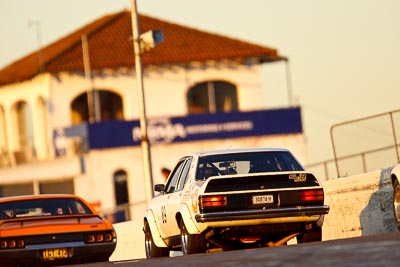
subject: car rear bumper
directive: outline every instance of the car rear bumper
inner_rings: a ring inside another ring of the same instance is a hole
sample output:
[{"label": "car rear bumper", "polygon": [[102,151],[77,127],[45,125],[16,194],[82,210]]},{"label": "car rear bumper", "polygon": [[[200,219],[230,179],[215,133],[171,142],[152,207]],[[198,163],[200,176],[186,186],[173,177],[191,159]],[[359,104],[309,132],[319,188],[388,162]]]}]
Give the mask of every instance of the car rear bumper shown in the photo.
[{"label": "car rear bumper", "polygon": [[253,220],[261,220],[267,222],[273,223],[280,222],[284,222],[286,217],[288,221],[296,221],[296,217],[301,221],[307,221],[307,218],[312,218],[311,221],[318,220],[320,215],[328,214],[329,210],[329,205],[321,205],[323,206],[301,207],[280,208],[266,209],[249,210],[233,211],[215,212],[209,213],[202,213],[195,215],[196,221],[200,223],[211,222],[220,222],[235,221],[246,220],[244,221]]},{"label": "car rear bumper", "polygon": [[[113,252],[116,246],[116,242],[102,243],[86,244],[82,242],[65,242],[67,243],[50,244],[36,245],[18,249],[4,249],[0,250],[0,256],[1,262],[8,264],[38,263],[45,264],[52,264],[56,262],[60,263],[65,262],[84,262],[87,260],[92,261],[108,259]],[[46,249],[55,249],[58,248],[66,248],[71,253],[70,257],[63,259],[56,259],[47,261],[43,259],[43,251]]]}]

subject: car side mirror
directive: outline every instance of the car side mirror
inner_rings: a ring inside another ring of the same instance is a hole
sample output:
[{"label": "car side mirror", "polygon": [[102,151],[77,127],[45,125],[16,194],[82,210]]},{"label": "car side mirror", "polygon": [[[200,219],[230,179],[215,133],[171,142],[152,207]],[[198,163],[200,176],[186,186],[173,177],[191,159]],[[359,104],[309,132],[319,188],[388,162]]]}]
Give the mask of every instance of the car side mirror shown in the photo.
[{"label": "car side mirror", "polygon": [[164,192],[164,184],[157,184],[154,186],[154,190],[157,192]]}]

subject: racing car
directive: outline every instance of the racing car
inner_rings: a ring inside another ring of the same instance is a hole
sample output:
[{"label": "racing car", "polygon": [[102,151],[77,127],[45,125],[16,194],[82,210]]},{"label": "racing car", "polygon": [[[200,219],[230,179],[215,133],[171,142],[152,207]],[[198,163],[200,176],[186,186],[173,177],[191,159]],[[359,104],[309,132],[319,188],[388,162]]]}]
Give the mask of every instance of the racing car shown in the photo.
[{"label": "racing car", "polygon": [[117,237],[112,224],[100,217],[91,205],[79,196],[64,194],[43,194],[39,195],[13,196],[0,198],[0,266],[49,266],[108,261],[116,247]]},{"label": "racing car", "polygon": [[329,213],[329,206],[324,203],[324,191],[320,182],[314,174],[306,170],[289,150],[281,148],[242,148],[199,152],[186,155],[179,159],[164,184],[155,184],[154,189],[158,194],[150,202],[144,219],[145,249],[147,258],[170,256],[170,251],[181,251],[183,255],[208,252],[217,249],[224,251],[238,249],[284,245],[290,240],[296,237],[298,243],[321,241],[324,216]]},{"label": "racing car", "polygon": [[393,206],[394,222],[398,230],[400,231],[400,164],[396,164],[391,171],[391,179],[393,190]]}]

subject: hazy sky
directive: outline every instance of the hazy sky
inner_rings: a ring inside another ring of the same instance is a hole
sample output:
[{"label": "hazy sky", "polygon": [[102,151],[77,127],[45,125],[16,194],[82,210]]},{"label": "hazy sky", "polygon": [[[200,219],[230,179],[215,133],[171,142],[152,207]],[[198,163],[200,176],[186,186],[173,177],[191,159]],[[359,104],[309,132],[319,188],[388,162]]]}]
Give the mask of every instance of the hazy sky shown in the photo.
[{"label": "hazy sky", "polygon": [[[205,0],[137,0],[138,11],[141,13],[207,31],[244,40],[278,49],[280,54],[288,57],[290,61],[290,73],[293,98],[302,108],[304,132],[306,137],[308,158],[307,164],[333,158],[332,146],[330,142],[330,128],[334,124],[354,119],[394,110],[400,107],[400,0]],[[41,45],[46,45],[104,15],[130,8],[131,0],[0,0],[0,68],[37,49],[40,41]],[[262,78],[266,108],[284,107],[288,104],[287,88],[285,66],[280,63],[265,65],[262,69]],[[40,38],[38,38],[36,25],[39,25]]]}]

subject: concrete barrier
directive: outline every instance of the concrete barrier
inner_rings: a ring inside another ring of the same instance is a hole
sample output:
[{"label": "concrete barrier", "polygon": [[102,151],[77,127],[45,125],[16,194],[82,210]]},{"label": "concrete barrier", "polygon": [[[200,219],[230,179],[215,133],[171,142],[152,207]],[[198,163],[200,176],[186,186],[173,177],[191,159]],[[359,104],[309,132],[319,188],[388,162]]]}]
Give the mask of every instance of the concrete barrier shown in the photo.
[{"label": "concrete barrier", "polygon": [[[353,176],[345,177],[327,181],[323,183],[326,203],[330,204],[330,212],[325,218],[323,229],[323,240],[339,239],[397,231],[394,222],[392,205],[393,191],[390,181],[390,172],[392,168],[388,168],[380,170]],[[141,219],[114,224],[118,237],[118,241],[116,249],[110,258],[110,261],[115,261],[145,258],[143,225]]]},{"label": "concrete barrier", "polygon": [[327,240],[345,238],[396,231],[396,227],[394,223],[392,200],[393,200],[393,190],[390,181],[390,172],[392,168],[388,168],[380,170],[362,174],[328,181],[324,183],[325,199],[330,206],[330,212],[325,218],[323,229],[323,240]]},{"label": "concrete barrier", "polygon": [[109,260],[112,261],[117,261],[135,259],[139,259],[146,258],[144,243],[143,220],[133,220],[132,221],[128,221],[114,224],[114,227],[117,233],[117,244],[116,248],[114,252],[111,256]]}]

